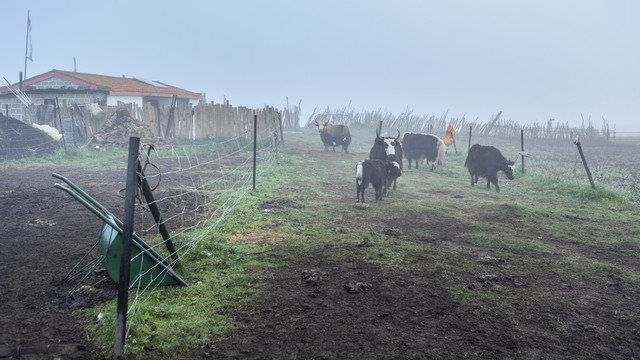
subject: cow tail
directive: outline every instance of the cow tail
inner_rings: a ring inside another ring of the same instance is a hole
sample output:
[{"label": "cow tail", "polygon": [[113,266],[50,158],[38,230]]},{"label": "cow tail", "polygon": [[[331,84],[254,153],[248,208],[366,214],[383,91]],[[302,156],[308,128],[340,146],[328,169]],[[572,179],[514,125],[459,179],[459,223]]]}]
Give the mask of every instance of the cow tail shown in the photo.
[{"label": "cow tail", "polygon": [[363,162],[358,162],[356,166],[356,182],[358,186],[360,186],[362,185],[363,175]]},{"label": "cow tail", "polygon": [[437,160],[440,161],[445,159],[447,147],[442,139],[438,139],[438,149]]}]

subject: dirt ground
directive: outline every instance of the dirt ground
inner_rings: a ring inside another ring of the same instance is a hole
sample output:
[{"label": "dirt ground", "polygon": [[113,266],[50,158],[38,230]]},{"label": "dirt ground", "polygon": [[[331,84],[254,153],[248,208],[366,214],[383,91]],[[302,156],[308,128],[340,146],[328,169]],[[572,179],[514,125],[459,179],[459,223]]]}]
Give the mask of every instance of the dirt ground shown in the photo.
[{"label": "dirt ground", "polygon": [[[0,270],[3,275],[0,279],[0,296],[3,300],[0,306],[0,329],[0,348],[32,347],[59,344],[80,344],[86,349],[66,355],[71,358],[90,358],[92,347],[83,328],[84,323],[74,310],[83,309],[117,296],[114,282],[108,282],[81,295],[69,297],[68,294],[74,284],[63,280],[65,276],[98,239],[102,224],[99,219],[64,192],[53,187],[55,180],[51,175],[54,171],[64,174],[64,169],[43,169],[2,169],[0,185],[0,217],[3,221],[0,251]],[[105,206],[115,212],[122,207],[122,203],[116,203],[118,187],[122,185],[123,173],[116,180],[117,174],[86,172],[71,181],[92,185],[82,187]],[[47,354],[32,358],[49,358]]]},{"label": "dirt ground", "polygon": [[[563,313],[563,309],[531,307],[524,300],[521,311],[530,313],[532,322],[518,327],[502,316],[476,316],[453,300],[441,281],[441,274],[396,272],[381,269],[362,260],[359,249],[370,245],[363,241],[346,261],[334,262],[332,252],[345,244],[328,245],[307,257],[286,259],[290,266],[268,274],[264,291],[267,301],[250,309],[236,309],[237,330],[226,339],[192,351],[185,351],[184,358],[280,359],[285,358],[328,359],[346,358],[369,359],[479,358],[494,359],[630,359],[640,357],[640,335],[638,325],[611,318],[614,309],[630,315],[640,313],[640,304],[630,299],[624,290],[613,286],[605,290],[586,287],[572,288],[569,280],[535,277],[536,269],[520,269],[521,277],[486,279],[467,279],[470,287],[501,286],[524,291],[554,291],[576,304],[579,314]],[[116,195],[124,185],[124,171],[79,171],[70,169],[41,168],[37,169],[0,169],[0,218],[3,222],[0,244],[0,299],[0,349],[54,345],[64,346],[52,352],[36,355],[22,355],[23,359],[58,358],[90,359],[95,349],[84,329],[84,320],[75,312],[116,297],[116,286],[109,280],[81,295],[68,296],[74,283],[62,279],[97,240],[102,224],[99,219],[65,193],[53,187],[55,181],[50,174],[55,171],[68,177],[121,218],[123,200]],[[469,226],[438,217],[417,220],[398,217],[379,219],[403,231],[418,234],[427,229],[438,234],[437,241],[423,239],[433,248],[458,246],[469,247],[469,261],[478,261],[479,256],[469,244],[458,243],[450,236],[458,226]],[[543,325],[554,315],[578,328],[582,319],[589,318],[589,325],[604,329],[616,326],[615,332],[586,330],[582,334],[552,335]],[[630,260],[631,256],[613,251],[588,256],[617,256],[636,270],[639,265]],[[353,201],[353,191],[351,184],[334,188],[345,201]],[[337,232],[353,219],[338,217],[334,221]],[[339,159],[336,153],[315,152],[318,158]],[[389,240],[393,241],[393,230],[390,226]],[[575,251],[567,243],[566,251]]]}]

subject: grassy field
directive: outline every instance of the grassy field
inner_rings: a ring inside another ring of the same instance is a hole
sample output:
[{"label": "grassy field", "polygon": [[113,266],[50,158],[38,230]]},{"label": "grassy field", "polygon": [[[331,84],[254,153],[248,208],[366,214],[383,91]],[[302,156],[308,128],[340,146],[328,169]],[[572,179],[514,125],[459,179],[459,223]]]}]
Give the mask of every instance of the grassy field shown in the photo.
[{"label": "grassy field", "polygon": [[[354,166],[358,160],[367,158],[374,129],[354,128],[351,154],[324,151],[316,130],[285,133],[285,146],[280,145],[279,163],[258,179],[257,188],[203,241],[183,258],[176,270],[190,285],[186,287],[166,287],[153,292],[144,299],[143,311],[129,315],[134,318],[127,343],[127,354],[133,358],[183,357],[201,354],[200,349],[239,338],[242,319],[257,316],[271,303],[273,284],[289,269],[312,267],[316,256],[337,268],[355,262],[391,277],[400,291],[433,291],[452,303],[461,324],[424,337],[436,344],[443,343],[460,348],[461,353],[427,352],[435,357],[476,355],[533,358],[549,353],[552,358],[587,357],[631,358],[640,354],[638,328],[640,309],[637,301],[640,290],[640,222],[635,185],[624,181],[637,181],[637,164],[618,172],[619,164],[605,163],[603,146],[594,151],[585,143],[588,161],[591,157],[597,188],[591,189],[572,142],[556,148],[542,142],[524,147],[535,156],[526,160],[526,172],[517,171],[514,181],[499,174],[501,193],[486,189],[482,180],[473,188],[463,166],[466,154],[466,140],[457,135],[457,156],[451,147],[444,164],[431,173],[426,166],[404,171],[397,188],[383,201],[375,201],[371,186],[366,193],[367,206],[355,206]],[[115,320],[115,301],[86,312],[91,334],[104,351],[104,357],[111,357]],[[463,328],[498,332],[497,342],[506,337],[519,344],[512,350],[497,350],[486,344],[476,344]],[[503,149],[503,154],[512,159],[520,147],[519,140],[473,139]],[[374,310],[394,317],[403,309],[402,305]],[[178,245],[196,234],[185,234],[174,240]],[[456,343],[446,336],[453,331],[461,334]],[[314,357],[303,349],[294,354],[301,358]],[[610,145],[608,160],[615,150]],[[425,309],[432,305],[424,299]]]}]

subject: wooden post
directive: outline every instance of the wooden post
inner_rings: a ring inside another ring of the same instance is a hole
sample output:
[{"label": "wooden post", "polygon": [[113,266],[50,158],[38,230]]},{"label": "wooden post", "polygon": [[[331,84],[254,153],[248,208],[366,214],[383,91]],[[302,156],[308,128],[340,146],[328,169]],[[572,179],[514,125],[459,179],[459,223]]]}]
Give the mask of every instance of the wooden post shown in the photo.
[{"label": "wooden post", "polygon": [[162,237],[165,245],[170,254],[173,261],[177,263],[178,259],[177,252],[172,242],[171,237],[167,229],[160,210],[154,198],[153,193],[139,162],[137,164],[137,175],[138,183],[142,185],[143,194],[147,204],[155,220]]},{"label": "wooden post", "polygon": [[301,102],[302,100],[300,98],[299,103],[299,104],[295,114],[295,118],[294,127],[297,131],[297,129],[299,125],[299,115],[301,111]]},{"label": "wooden post", "polygon": [[457,155],[458,155],[457,148],[455,141],[455,139],[453,135],[453,131],[451,135],[452,141],[452,143],[454,147],[455,153]]},{"label": "wooden post", "polygon": [[225,115],[224,121],[224,125],[223,136],[226,136],[231,137],[230,126],[230,115],[231,117],[230,110],[230,105],[228,99],[225,103],[224,108],[224,117]]},{"label": "wooden post", "polygon": [[469,132],[468,147],[468,151],[470,148],[470,146],[472,134],[472,126],[470,126]]},{"label": "wooden post", "polygon": [[273,133],[273,137],[275,149],[276,159],[276,164],[279,164],[278,153],[278,135],[276,122],[275,118],[275,114],[272,114],[273,128],[274,129]]},{"label": "wooden post", "polygon": [[587,164],[579,139],[579,137],[578,136],[574,142],[575,143],[577,147],[580,155],[587,174],[591,185],[591,189],[595,189],[595,184],[592,178],[592,176]]},{"label": "wooden post", "polygon": [[56,96],[55,100],[56,100],[55,104],[55,108],[57,111],[60,127],[60,132],[62,136],[63,143],[65,151],[66,153],[67,151],[67,147],[66,140],[64,134],[64,126],[61,115],[61,111],[59,105],[58,97]]},{"label": "wooden post", "polygon": [[114,351],[114,359],[122,359],[122,352],[125,342],[129,284],[130,276],[131,240],[133,233],[134,215],[137,184],[136,179],[136,173],[138,160],[140,137],[130,137],[129,142],[129,148],[125,200],[125,215],[122,238],[120,269],[118,285],[118,293]]},{"label": "wooden post", "polygon": [[151,104],[152,103],[148,102],[146,104],[148,120],[147,119],[149,126],[150,124],[151,129],[155,132],[156,127],[154,126],[153,115],[152,111]]},{"label": "wooden post", "polygon": [[254,115],[254,136],[253,157],[253,190],[255,190],[256,184],[256,163],[257,143],[257,115],[258,114]]},{"label": "wooden post", "polygon": [[175,110],[177,99],[177,95],[173,95],[172,98],[170,106],[169,111],[166,130],[165,133],[165,138],[169,138],[174,136],[176,135],[174,123],[175,123],[175,118],[174,120],[175,114]]},{"label": "wooden post", "polygon": [[283,130],[282,127],[282,118],[281,113],[278,113],[279,127],[280,136],[281,140],[281,145],[284,146]]},{"label": "wooden post", "polygon": [[[525,157],[526,156],[522,155],[521,156],[522,165],[521,163],[522,171],[521,169],[523,175],[525,172],[525,160],[524,162]],[[521,152],[524,152],[524,148],[523,133],[524,132],[522,128],[521,131]]]}]

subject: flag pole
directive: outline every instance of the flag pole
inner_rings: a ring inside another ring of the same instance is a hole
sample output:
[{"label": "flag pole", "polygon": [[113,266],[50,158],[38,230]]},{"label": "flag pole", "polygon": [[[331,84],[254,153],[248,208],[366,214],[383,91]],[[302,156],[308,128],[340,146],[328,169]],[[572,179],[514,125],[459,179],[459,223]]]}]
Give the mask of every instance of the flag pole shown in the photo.
[{"label": "flag pole", "polygon": [[26,37],[25,54],[24,73],[24,78],[26,81],[27,77],[27,59],[29,44],[30,21],[30,16],[29,18],[30,12],[28,9],[28,15],[27,26]]}]

